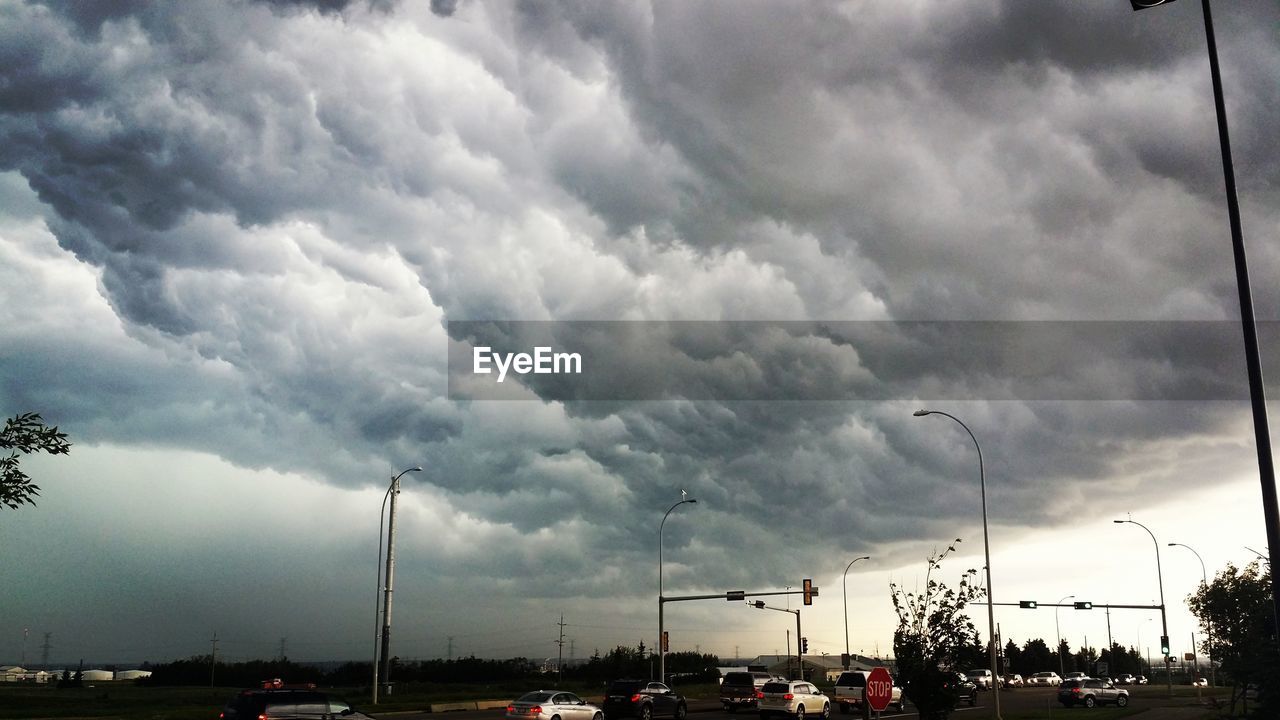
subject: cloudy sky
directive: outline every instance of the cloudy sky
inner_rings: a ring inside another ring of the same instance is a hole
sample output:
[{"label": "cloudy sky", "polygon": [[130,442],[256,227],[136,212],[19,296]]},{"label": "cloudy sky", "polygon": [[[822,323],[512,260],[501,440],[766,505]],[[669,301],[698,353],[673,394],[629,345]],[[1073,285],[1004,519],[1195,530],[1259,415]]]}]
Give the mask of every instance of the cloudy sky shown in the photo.
[{"label": "cloudy sky", "polygon": [[[1135,14],[1123,0],[794,3],[402,2],[67,3],[0,0],[0,411],[37,411],[72,437],[71,455],[23,461],[43,490],[38,506],[0,512],[0,662],[38,662],[48,632],[51,662],[166,660],[208,651],[213,634],[230,660],[287,654],[300,659],[367,658],[373,649],[378,510],[391,475],[413,465],[399,503],[393,651],[402,657],[552,655],[562,612],[575,655],[656,638],[658,524],[684,488],[699,502],[674,511],[664,527],[667,594],[784,590],[811,576],[822,592],[804,618],[812,652],[844,651],[841,571],[857,555],[848,593],[851,650],[888,652],[895,624],[888,583],[918,584],[929,552],[964,538],[943,579],[983,564],[977,456],[965,431],[945,417],[912,417],[923,404],[962,417],[983,446],[996,601],[1158,603],[1152,538],[1110,520],[1130,515],[1157,534],[1176,652],[1197,628],[1180,603],[1201,577],[1191,544],[1213,571],[1266,550],[1255,449],[1241,378],[1238,308],[1202,20],[1193,1]],[[1215,16],[1258,318],[1280,319],[1280,158],[1274,150],[1280,11],[1274,2],[1228,2]],[[618,393],[514,379],[514,400],[488,400],[451,384],[449,352],[476,343],[467,321],[630,321],[646,332],[623,353]],[[790,617],[712,601],[669,606],[672,647],[746,656],[785,650]],[[1159,613],[1117,610],[1110,619],[1116,642],[1158,646]],[[1006,640],[1054,636],[1052,612],[998,611]],[[1059,624],[1072,645],[1105,643],[1105,615],[1063,611]],[[789,332],[757,321],[829,321],[853,326]],[[1101,340],[1069,321],[1107,321]]]}]

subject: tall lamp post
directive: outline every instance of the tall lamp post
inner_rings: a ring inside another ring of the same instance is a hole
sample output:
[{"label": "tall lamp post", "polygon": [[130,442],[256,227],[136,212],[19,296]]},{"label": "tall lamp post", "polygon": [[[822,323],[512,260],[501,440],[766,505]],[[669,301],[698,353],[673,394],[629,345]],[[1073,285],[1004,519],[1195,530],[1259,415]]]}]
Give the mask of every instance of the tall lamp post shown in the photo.
[{"label": "tall lamp post", "polygon": [[[1235,267],[1254,427],[1270,565],[1274,568],[1280,565],[1280,504],[1277,500],[1277,492],[1258,339],[1231,152],[1225,104],[1209,0],[1201,0],[1213,90]],[[1280,584],[1272,576],[1273,619],[1280,628]],[[1139,10],[1164,4],[1170,0],[1131,0],[1132,9]]]},{"label": "tall lamp post", "polygon": [[803,644],[800,614],[800,609],[785,609],[766,605],[761,599],[756,601],[747,601],[747,605],[759,609],[767,609],[794,614],[796,618],[796,642],[798,670],[796,679],[804,680],[803,661],[803,655],[804,651]]},{"label": "tall lamp post", "polygon": [[664,636],[664,610],[663,587],[663,529],[667,518],[673,510],[683,504],[695,504],[698,500],[686,497],[686,492],[682,490],[682,500],[672,505],[664,515],[659,527],[659,591],[658,595],[659,613],[658,643],[657,647],[659,658],[659,682],[665,682],[665,657],[666,649],[663,643]]},{"label": "tall lamp post", "polygon": [[[372,704],[376,705],[378,700],[379,662],[380,656],[384,664],[382,675],[384,682],[389,682],[389,653],[391,610],[392,580],[394,565],[394,526],[396,507],[396,499],[400,491],[399,482],[401,477],[410,472],[422,472],[420,465],[405,470],[393,477],[384,496],[380,518],[378,537],[378,586],[375,593],[375,642],[373,663]],[[389,497],[391,502],[390,516],[387,525],[387,555],[384,587],[382,569],[382,528]],[[381,650],[379,654],[377,594],[384,593],[383,622],[381,633]]]},{"label": "tall lamp post", "polygon": [[[1151,537],[1155,546],[1160,597],[1160,606],[1162,625],[1162,642],[1169,642],[1168,635],[1167,621],[1163,591],[1163,585],[1158,542],[1151,530],[1144,525],[1131,520],[1113,520],[1117,524],[1134,524],[1144,529]],[[1171,670],[1168,653],[1163,653],[1164,648],[1162,646],[1162,653],[1165,659],[1168,694],[1172,698]]]},{"label": "tall lamp post", "polygon": [[993,718],[1001,720],[1000,697],[1000,670],[998,664],[993,588],[991,577],[991,569],[986,499],[985,492],[985,473],[980,445],[967,425],[954,416],[942,411],[920,409],[914,412],[914,416],[919,417],[935,414],[950,418],[962,427],[970,436],[977,450],[979,462],[982,511],[986,583],[988,599],[987,603],[989,624],[989,650],[992,678]]},{"label": "tall lamp post", "polygon": [[1060,669],[1059,676],[1065,675],[1064,663],[1061,651],[1062,637],[1060,631],[1059,621],[1058,617],[1061,604],[1067,599],[1071,599],[1075,597],[1074,595],[1069,595],[1060,599],[1055,609],[1055,630],[1058,642],[1056,646],[1060,664]]},{"label": "tall lamp post", "polygon": [[847,605],[847,573],[854,563],[860,560],[869,560],[871,556],[862,556],[854,559],[848,564],[842,576],[842,593],[844,597],[844,616],[846,647],[845,658],[845,662],[841,664],[846,671],[849,667],[849,660],[850,654]]},{"label": "tall lamp post", "polygon": [[[1212,649],[1213,635],[1213,629],[1211,625],[1209,628],[1208,647],[1208,660],[1210,672],[1210,687],[1216,686],[1216,681],[1213,663]],[[1170,542],[1167,546],[1180,546],[1189,550],[1196,556],[1200,563],[1202,571],[1202,583],[1203,587],[1208,588],[1207,575],[1205,565],[1202,558],[1196,550],[1190,546],[1185,544]]]}]

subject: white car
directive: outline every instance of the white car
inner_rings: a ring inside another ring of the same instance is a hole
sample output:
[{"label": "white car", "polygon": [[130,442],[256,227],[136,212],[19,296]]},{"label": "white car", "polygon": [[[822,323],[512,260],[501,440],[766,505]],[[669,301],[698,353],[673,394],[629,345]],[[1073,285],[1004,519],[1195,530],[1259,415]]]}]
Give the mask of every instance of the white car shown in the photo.
[{"label": "white car", "polygon": [[803,720],[808,716],[827,719],[831,716],[831,701],[813,685],[805,681],[779,681],[767,682],[761,689],[761,695],[758,701],[759,716],[763,719],[775,714],[784,714],[799,720]]},{"label": "white car", "polygon": [[1032,686],[1059,686],[1062,680],[1055,672],[1038,672],[1026,678],[1026,684]]},{"label": "white car", "polygon": [[990,690],[992,686],[992,680],[993,676],[991,670],[987,669],[975,669],[969,671],[967,674],[968,679],[976,685],[979,689]]},{"label": "white car", "polygon": [[[842,713],[846,714],[853,710],[861,710],[866,683],[871,671],[853,670],[842,672],[836,681],[833,692],[835,701]],[[892,688],[889,706],[901,712],[903,708],[902,689],[897,683],[896,678]]]}]

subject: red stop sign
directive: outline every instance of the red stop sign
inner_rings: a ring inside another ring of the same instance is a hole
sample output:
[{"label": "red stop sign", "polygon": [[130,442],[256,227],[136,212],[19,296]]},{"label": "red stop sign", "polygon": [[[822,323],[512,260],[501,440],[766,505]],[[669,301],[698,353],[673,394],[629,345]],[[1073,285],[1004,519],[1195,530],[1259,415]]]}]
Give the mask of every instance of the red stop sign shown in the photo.
[{"label": "red stop sign", "polygon": [[893,680],[886,668],[882,667],[876,667],[870,673],[866,682],[865,695],[868,706],[873,710],[878,712],[883,711],[887,708],[892,699]]}]

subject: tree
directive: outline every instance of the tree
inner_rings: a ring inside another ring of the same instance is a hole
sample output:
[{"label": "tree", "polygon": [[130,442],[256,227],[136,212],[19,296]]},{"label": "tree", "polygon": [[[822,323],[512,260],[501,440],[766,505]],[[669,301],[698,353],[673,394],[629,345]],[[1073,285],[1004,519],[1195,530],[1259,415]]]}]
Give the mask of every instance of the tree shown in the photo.
[{"label": "tree", "polygon": [[1050,650],[1045,640],[1039,638],[1026,641],[1023,647],[1021,657],[1023,664],[1020,673],[1025,676],[1057,667],[1056,659]]},{"label": "tree", "polygon": [[900,621],[894,636],[894,651],[904,690],[923,718],[946,718],[954,709],[959,698],[953,673],[981,664],[982,648],[974,622],[963,613],[968,604],[985,596],[985,591],[975,583],[977,569],[966,570],[955,590],[932,578],[946,556],[956,550],[954,543],[944,551],[929,558],[923,593],[908,592],[894,583],[890,584],[892,603]]},{"label": "tree", "polygon": [[38,413],[24,413],[8,419],[0,433],[0,450],[10,450],[8,457],[0,457],[0,504],[16,509],[24,503],[35,505],[35,497],[39,495],[39,488],[19,467],[19,453],[26,454],[42,451],[52,454],[67,454],[71,446],[65,433],[59,432],[57,427],[47,427]]},{"label": "tree", "polygon": [[1201,644],[1201,652],[1209,651],[1232,682],[1231,711],[1234,715],[1237,703],[1242,703],[1242,712],[1249,712],[1246,690],[1250,685],[1265,689],[1254,712],[1257,717],[1280,718],[1280,694],[1273,688],[1280,688],[1280,665],[1277,661],[1276,630],[1271,601],[1271,572],[1255,560],[1241,570],[1229,563],[1208,586],[1202,585],[1198,591],[1187,599],[1189,607],[1199,620],[1206,638]]}]

